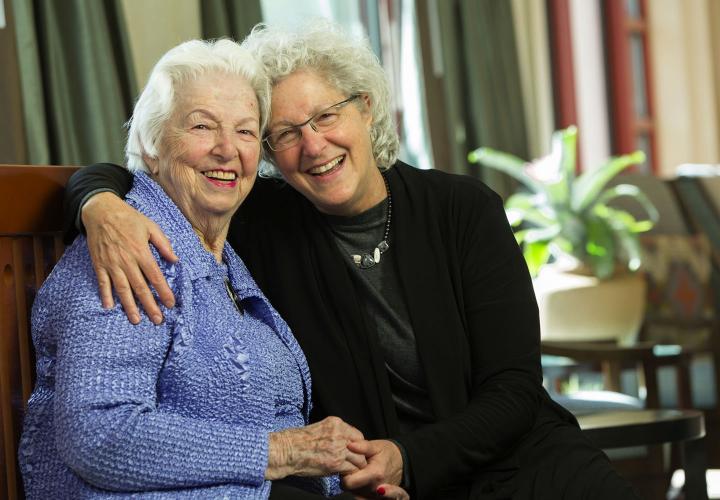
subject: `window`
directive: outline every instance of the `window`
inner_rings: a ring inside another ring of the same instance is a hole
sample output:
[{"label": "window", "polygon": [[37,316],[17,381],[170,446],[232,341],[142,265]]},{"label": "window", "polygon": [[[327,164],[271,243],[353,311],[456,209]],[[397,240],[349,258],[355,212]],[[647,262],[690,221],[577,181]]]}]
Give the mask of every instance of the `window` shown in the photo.
[{"label": "window", "polygon": [[654,121],[650,80],[647,34],[647,0],[608,0],[603,3],[604,7],[608,64],[608,74],[611,104],[611,130],[613,142],[612,146],[614,154],[625,154],[639,149],[645,152],[647,159],[646,163],[638,168],[642,172],[647,173],[656,171]]}]

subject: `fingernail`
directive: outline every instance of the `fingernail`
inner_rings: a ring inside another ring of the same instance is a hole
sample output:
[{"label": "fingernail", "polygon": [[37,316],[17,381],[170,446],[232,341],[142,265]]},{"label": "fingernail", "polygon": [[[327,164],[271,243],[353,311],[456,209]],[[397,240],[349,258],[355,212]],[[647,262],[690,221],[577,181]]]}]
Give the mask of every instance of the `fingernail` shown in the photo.
[{"label": "fingernail", "polygon": [[376,493],[381,496],[384,496],[385,494],[385,488],[381,486],[376,489]]},{"label": "fingernail", "polygon": [[161,324],[163,319],[161,315],[154,315],[152,319],[153,321],[156,325],[160,325]]}]

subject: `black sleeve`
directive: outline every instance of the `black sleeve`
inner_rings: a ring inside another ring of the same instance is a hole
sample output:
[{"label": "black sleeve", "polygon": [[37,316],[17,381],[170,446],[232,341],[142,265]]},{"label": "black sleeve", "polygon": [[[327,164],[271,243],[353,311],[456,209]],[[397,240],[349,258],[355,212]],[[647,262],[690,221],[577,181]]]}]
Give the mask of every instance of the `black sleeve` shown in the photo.
[{"label": "black sleeve", "polygon": [[79,220],[79,212],[88,195],[94,192],[109,191],[114,193],[121,197],[125,196],[132,186],[132,174],[124,168],[114,164],[106,163],[99,163],[78,170],[70,179],[65,191],[63,217],[64,240],[67,245],[77,236],[79,229],[84,231]]}]

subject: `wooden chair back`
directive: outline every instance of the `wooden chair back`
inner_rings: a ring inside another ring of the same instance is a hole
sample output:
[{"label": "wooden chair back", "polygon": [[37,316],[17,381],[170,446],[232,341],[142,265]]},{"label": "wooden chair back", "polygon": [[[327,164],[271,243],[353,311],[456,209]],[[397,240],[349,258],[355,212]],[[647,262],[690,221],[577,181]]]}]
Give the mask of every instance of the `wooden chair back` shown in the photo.
[{"label": "wooden chair back", "polygon": [[78,167],[10,165],[0,165],[0,449],[0,498],[11,500],[24,498],[22,483],[17,464],[17,449],[25,406],[33,388],[35,372],[30,326],[30,311],[37,291],[65,249],[61,238],[63,194],[66,183]]}]

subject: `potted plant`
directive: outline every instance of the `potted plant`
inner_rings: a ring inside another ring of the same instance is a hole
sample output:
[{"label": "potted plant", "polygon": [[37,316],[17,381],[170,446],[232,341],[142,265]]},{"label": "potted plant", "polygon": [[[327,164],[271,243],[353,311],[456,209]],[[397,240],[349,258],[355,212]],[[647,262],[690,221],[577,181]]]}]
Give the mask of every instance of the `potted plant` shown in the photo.
[{"label": "potted plant", "polygon": [[[638,234],[650,229],[658,219],[657,210],[637,186],[629,184],[607,185],[621,171],[646,160],[641,151],[613,158],[596,168],[591,168],[578,175],[576,161],[577,129],[571,127],[553,133],[550,155],[530,163],[511,155],[488,148],[479,148],[469,154],[469,161],[504,172],[516,179],[526,188],[511,195],[505,202],[506,213],[533,277],[541,313],[544,338],[618,338],[625,341],[636,334],[644,311],[644,280],[633,273],[640,268],[642,255]],[[629,213],[612,206],[611,202],[618,197],[632,197],[647,213],[647,219],[638,220]],[[629,324],[619,325],[593,324],[604,316],[614,323],[622,313],[630,317]],[[608,310],[599,311],[602,302],[608,302]],[[559,319],[549,318],[556,308]],[[597,315],[589,317],[589,310],[597,310]]]}]

